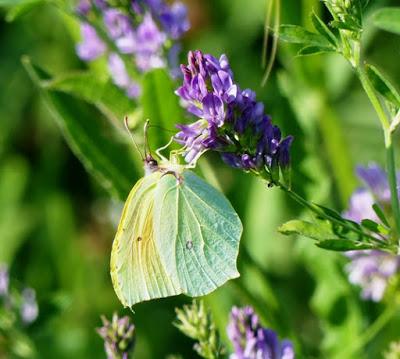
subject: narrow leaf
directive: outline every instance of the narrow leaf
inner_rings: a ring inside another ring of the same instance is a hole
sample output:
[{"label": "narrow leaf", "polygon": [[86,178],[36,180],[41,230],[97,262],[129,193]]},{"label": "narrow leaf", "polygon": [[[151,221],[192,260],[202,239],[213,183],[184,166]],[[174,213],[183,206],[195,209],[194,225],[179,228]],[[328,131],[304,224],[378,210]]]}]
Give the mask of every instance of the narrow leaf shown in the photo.
[{"label": "narrow leaf", "polygon": [[315,205],[319,207],[325,214],[342,222],[345,223],[346,221],[340,214],[340,213],[330,208],[315,203]]},{"label": "narrow leaf", "polygon": [[337,40],[335,36],[332,32],[322,20],[313,12],[311,16],[311,19],[316,30],[323,36],[336,48],[337,46]]},{"label": "narrow leaf", "polygon": [[388,227],[390,227],[389,221],[387,220],[386,216],[383,211],[381,207],[377,204],[375,202],[372,207],[374,211],[378,217],[382,222],[382,223]]},{"label": "narrow leaf", "polygon": [[279,35],[280,39],[287,42],[292,43],[302,44],[312,46],[318,46],[327,47],[331,46],[329,41],[323,36],[319,34],[311,32],[300,26],[294,25],[281,25],[279,31]]},{"label": "narrow leaf", "polygon": [[375,89],[378,92],[388,101],[395,105],[398,108],[400,108],[400,95],[394,86],[390,82],[377,68],[372,65],[366,64],[367,74]]},{"label": "narrow leaf", "polygon": [[44,4],[48,1],[44,0],[26,0],[21,2],[13,4],[13,5],[9,10],[6,15],[6,20],[9,22],[15,21],[16,19],[29,12],[37,6],[40,5]]},{"label": "narrow leaf", "polygon": [[297,56],[303,56],[314,55],[324,53],[330,53],[335,52],[335,49],[331,47],[311,46],[308,46],[304,47],[298,51]]},{"label": "narrow leaf", "polygon": [[361,223],[362,226],[372,232],[383,235],[385,236],[389,234],[389,230],[384,227],[378,223],[375,222],[375,221],[368,219],[363,219]]},{"label": "narrow leaf", "polygon": [[347,251],[354,250],[369,249],[374,248],[374,246],[369,244],[361,243],[356,243],[349,240],[341,239],[330,239],[322,241],[316,243],[317,246],[324,249],[336,251]]},{"label": "narrow leaf", "polygon": [[46,104],[54,117],[73,152],[81,161],[89,173],[93,175],[107,191],[121,199],[125,199],[136,179],[135,164],[129,145],[116,136],[114,129],[108,121],[102,120],[101,116],[93,116],[93,111],[89,111],[88,106],[67,94],[46,90],[43,86],[43,80],[49,81],[49,75],[39,68],[32,65],[29,58],[25,57],[22,61],[28,73],[37,86],[42,90],[42,94]]},{"label": "narrow leaf", "polygon": [[285,223],[278,228],[279,232],[286,235],[290,235],[294,234],[301,235],[311,238],[318,241],[325,240],[329,238],[335,238],[336,236],[332,231],[330,223],[327,221],[317,221],[317,223],[313,223],[301,220],[292,220]]},{"label": "narrow leaf", "polygon": [[372,18],[374,25],[381,29],[398,34],[400,34],[400,7],[388,7],[377,10],[374,14]]},{"label": "narrow leaf", "polygon": [[179,104],[178,96],[173,93],[176,87],[165,69],[156,69],[147,73],[146,73],[142,82],[142,95],[140,99],[140,102],[143,108],[143,117],[150,120],[150,124],[159,127],[157,136],[150,136],[150,143],[154,146],[159,147],[168,142],[172,135],[176,133],[175,124],[178,123],[183,122],[183,112],[181,107]]},{"label": "narrow leaf", "polygon": [[43,86],[48,90],[54,90],[64,92],[66,93],[82,99],[94,105],[107,116],[119,120],[122,124],[122,119],[133,112],[135,107],[134,102],[127,97],[124,92],[112,83],[107,78],[102,79],[90,72],[76,72],[57,77],[43,83]]}]

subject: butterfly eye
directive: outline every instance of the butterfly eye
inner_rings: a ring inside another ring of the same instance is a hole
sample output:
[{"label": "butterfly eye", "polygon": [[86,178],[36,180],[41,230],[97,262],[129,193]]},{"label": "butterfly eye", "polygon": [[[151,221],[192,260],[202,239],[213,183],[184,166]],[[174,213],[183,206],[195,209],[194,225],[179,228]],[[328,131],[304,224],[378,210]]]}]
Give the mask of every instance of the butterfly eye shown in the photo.
[{"label": "butterfly eye", "polygon": [[151,155],[147,155],[145,160],[145,164],[146,164],[148,168],[153,169],[158,167],[158,163]]}]

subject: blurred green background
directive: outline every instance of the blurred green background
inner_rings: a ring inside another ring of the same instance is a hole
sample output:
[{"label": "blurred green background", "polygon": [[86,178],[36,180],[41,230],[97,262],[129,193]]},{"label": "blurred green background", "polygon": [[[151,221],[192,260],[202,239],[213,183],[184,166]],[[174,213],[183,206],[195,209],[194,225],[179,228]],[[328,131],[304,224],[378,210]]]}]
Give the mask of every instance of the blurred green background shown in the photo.
[{"label": "blurred green background", "polygon": [[[114,311],[131,315],[137,329],[136,358],[163,358],[172,353],[180,353],[186,358],[195,358],[191,342],[171,324],[175,317],[174,308],[190,300],[183,296],[136,305],[134,314],[123,310],[114,293],[109,274],[109,259],[113,236],[122,206],[121,202],[110,197],[86,171],[65,142],[55,121],[21,63],[21,56],[29,55],[33,61],[53,75],[86,68],[75,55],[73,37],[64,18],[53,6],[39,6],[10,23],[5,20],[6,11],[1,12],[0,27],[0,191],[0,262],[9,264],[12,278],[36,289],[40,311],[37,321],[25,329],[32,341],[37,358],[104,358],[103,345],[94,328],[101,325],[99,314],[110,316]],[[261,59],[267,0],[187,0],[193,29],[184,38],[184,50],[199,49],[217,56],[223,53],[228,55],[237,81],[243,88],[253,88],[284,133],[294,135],[293,156],[293,187],[311,199],[343,210],[351,193],[357,186],[353,165],[375,161],[384,164],[383,139],[378,122],[350,67],[337,56],[296,58],[296,47],[280,44],[274,69],[266,87],[260,85],[263,73]],[[339,254],[325,252],[306,240],[283,237],[275,229],[285,221],[300,213],[300,209],[277,189],[268,190],[256,179],[224,166],[216,156],[207,155],[201,167],[204,177],[218,181],[240,215],[245,228],[239,258],[240,278],[227,284],[205,299],[224,337],[231,305],[253,305],[265,324],[278,331],[279,335],[293,340],[300,358],[379,358],[379,354],[398,333],[399,320],[394,321],[367,346],[349,356],[342,351],[353,344],[378,315],[384,306],[360,301],[358,289],[349,285],[343,270],[345,259]],[[400,41],[395,35],[379,32],[369,26],[367,16],[364,37],[367,58],[392,78],[394,83],[400,84]],[[282,0],[281,23],[310,25],[308,14],[313,9],[328,19],[320,0]],[[368,11],[384,5],[399,5],[398,1],[371,0]],[[139,166],[132,170],[131,185],[143,174]],[[94,107],[84,105],[92,118],[103,116]]]}]

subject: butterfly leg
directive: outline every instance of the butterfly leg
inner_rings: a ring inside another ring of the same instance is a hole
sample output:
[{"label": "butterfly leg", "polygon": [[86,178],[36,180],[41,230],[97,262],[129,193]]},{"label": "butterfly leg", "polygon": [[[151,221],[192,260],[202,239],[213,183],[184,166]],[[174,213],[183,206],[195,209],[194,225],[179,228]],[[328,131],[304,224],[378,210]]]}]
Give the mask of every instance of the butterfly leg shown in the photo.
[{"label": "butterfly leg", "polygon": [[166,171],[162,174],[162,177],[166,175],[171,174],[175,177],[179,185],[181,185],[183,182],[183,176],[182,176],[178,173],[175,171],[168,170]]},{"label": "butterfly leg", "polygon": [[173,141],[174,140],[174,136],[172,136],[168,143],[165,145],[159,148],[155,151],[158,157],[164,161],[168,161],[166,157],[161,154],[161,150],[162,151],[169,147]]}]

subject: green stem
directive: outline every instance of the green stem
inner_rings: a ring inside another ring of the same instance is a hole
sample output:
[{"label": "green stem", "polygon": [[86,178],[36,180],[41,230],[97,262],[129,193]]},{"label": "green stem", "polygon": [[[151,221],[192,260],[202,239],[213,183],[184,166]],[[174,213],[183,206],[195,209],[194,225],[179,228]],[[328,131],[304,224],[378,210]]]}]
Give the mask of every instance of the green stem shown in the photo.
[{"label": "green stem", "polygon": [[[371,241],[377,243],[382,250],[382,247],[385,243],[371,235],[348,224],[342,220],[336,218],[330,215],[325,212],[319,207],[313,203],[308,201],[284,185],[278,182],[279,187],[285,192],[291,196],[291,198],[304,207],[309,209],[317,215],[328,220],[333,223],[335,223],[342,227],[347,229],[350,231],[355,232],[359,234],[364,237],[366,237]],[[389,245],[387,247],[389,250]]]},{"label": "green stem", "polygon": [[395,223],[396,235],[400,234],[400,210],[397,183],[395,163],[395,155],[392,140],[392,134],[390,126],[390,122],[380,101],[379,100],[371,83],[367,76],[363,67],[359,66],[357,69],[357,73],[364,89],[369,99],[377,114],[383,128],[384,134],[386,152],[388,179],[390,188],[392,209]]},{"label": "green stem", "polygon": [[351,357],[363,348],[365,348],[368,343],[381,331],[394,316],[398,310],[398,307],[395,305],[389,305],[375,321],[372,325],[370,325],[360,338],[358,338],[352,346],[347,350],[341,353],[341,357]]}]

